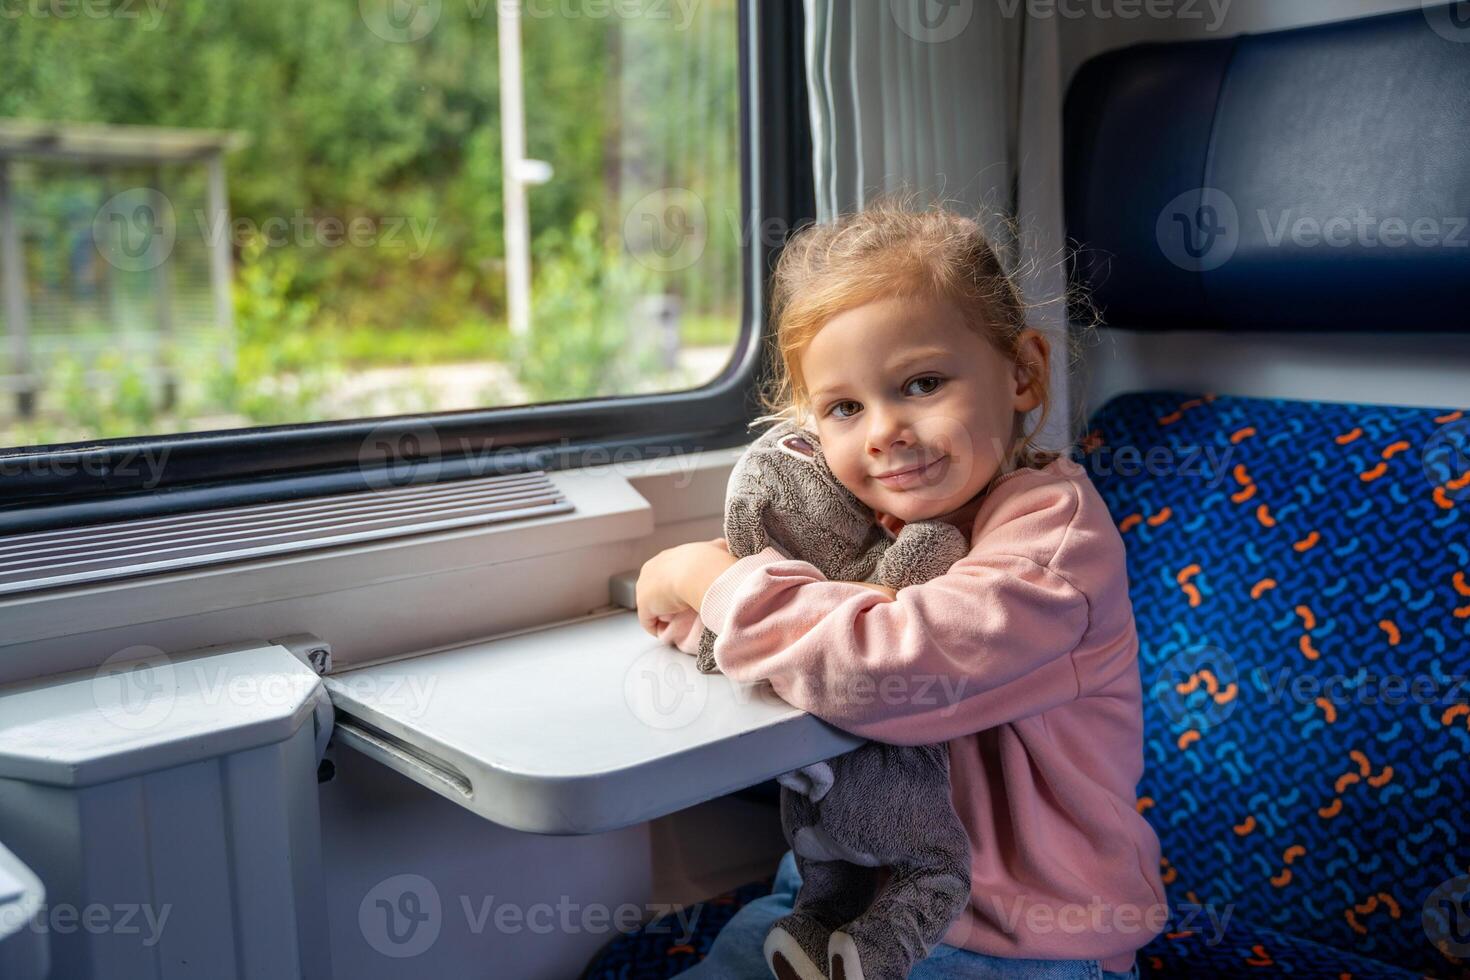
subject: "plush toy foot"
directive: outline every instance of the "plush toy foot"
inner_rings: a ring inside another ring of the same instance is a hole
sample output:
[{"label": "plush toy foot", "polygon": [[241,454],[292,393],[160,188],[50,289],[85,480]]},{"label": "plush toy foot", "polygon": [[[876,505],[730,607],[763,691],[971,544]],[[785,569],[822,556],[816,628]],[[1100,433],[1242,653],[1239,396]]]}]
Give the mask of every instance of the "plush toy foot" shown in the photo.
[{"label": "plush toy foot", "polygon": [[841,931],[836,931],[830,936],[828,951],[830,980],[864,980],[865,976],[858,948],[850,935]]},{"label": "plush toy foot", "polygon": [[780,980],[827,980],[828,974],[824,968],[827,962],[828,932],[815,920],[796,912],[777,920],[768,932],[763,949],[765,959],[774,976]]},{"label": "plush toy foot", "polygon": [[908,977],[913,966],[901,950],[880,948],[857,934],[839,930],[833,932],[829,940],[828,955],[830,980],[901,980]]}]

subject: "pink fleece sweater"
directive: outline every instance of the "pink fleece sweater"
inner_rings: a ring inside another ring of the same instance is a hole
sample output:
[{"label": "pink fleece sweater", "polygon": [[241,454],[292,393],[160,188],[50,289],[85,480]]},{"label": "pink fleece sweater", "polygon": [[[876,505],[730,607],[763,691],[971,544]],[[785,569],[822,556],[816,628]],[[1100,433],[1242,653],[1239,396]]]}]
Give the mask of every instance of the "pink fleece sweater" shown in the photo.
[{"label": "pink fleece sweater", "polygon": [[1137,640],[1124,562],[1124,545],[1105,505],[1080,465],[1063,456],[1040,469],[1018,469],[998,479],[982,502],[970,531],[971,552],[938,578],[901,590],[893,600],[862,586],[829,581],[810,563],[788,558],[773,547],[740,560],[711,584],[698,613],[674,618],[659,636],[692,653],[705,622],[717,633],[714,656],[723,673],[740,682],[767,679],[781,698],[844,730],[889,744],[949,743],[953,803],[971,839],[972,901],[943,937],[948,944],[995,956],[1048,959],[1101,959],[1104,970],[1128,971],[1138,950],[1162,930],[1168,915],[1157,836],[1137,810],[1136,788],[1143,768],[1141,688]]}]

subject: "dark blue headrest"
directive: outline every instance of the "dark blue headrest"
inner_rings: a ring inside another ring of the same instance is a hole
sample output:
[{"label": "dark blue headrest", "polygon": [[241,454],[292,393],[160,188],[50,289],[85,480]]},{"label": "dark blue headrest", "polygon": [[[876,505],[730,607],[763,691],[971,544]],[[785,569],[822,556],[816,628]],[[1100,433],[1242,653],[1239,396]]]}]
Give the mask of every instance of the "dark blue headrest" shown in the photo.
[{"label": "dark blue headrest", "polygon": [[1289,31],[1194,42],[1142,45],[1104,54],[1082,65],[1070,86],[1065,107],[1065,209],[1069,236],[1078,249],[1073,268],[1113,326],[1140,329],[1470,331],[1470,17],[1470,3],[1462,3]]}]

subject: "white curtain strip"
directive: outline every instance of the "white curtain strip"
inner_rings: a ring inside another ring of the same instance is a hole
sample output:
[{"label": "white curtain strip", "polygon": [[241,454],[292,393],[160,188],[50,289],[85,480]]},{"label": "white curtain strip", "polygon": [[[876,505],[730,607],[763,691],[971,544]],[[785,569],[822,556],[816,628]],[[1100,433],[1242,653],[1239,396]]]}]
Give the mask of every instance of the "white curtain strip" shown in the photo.
[{"label": "white curtain strip", "polygon": [[1063,449],[1074,439],[1074,392],[1069,367],[1068,340],[1071,332],[1066,309],[1065,229],[1063,207],[1062,154],[1062,90],[1057,17],[1031,18],[1025,22],[1022,65],[1017,196],[1017,220],[1020,230],[1020,287],[1031,309],[1029,325],[1045,333],[1051,345],[1050,374],[1053,406],[1037,440],[1044,448]]},{"label": "white curtain strip", "polygon": [[[1035,311],[1032,325],[1045,332],[1052,345],[1053,408],[1039,441],[1046,448],[1061,448],[1072,440],[1065,311],[1063,300],[1061,166],[1061,89],[1056,18],[1027,19],[1023,6],[982,0],[805,0],[807,65],[817,217],[820,222],[860,208],[880,193],[913,192],[919,204],[937,203],[980,218],[1008,259],[1016,263],[1024,293]],[[1018,226],[1020,241],[1011,240],[1011,221]]]},{"label": "white curtain strip", "polygon": [[909,190],[927,201],[941,201],[959,210],[1006,212],[1011,206],[1021,25],[1020,15],[1006,16],[1002,4],[980,0],[940,3],[935,0],[806,0],[806,47],[819,221],[858,208],[879,193]]}]

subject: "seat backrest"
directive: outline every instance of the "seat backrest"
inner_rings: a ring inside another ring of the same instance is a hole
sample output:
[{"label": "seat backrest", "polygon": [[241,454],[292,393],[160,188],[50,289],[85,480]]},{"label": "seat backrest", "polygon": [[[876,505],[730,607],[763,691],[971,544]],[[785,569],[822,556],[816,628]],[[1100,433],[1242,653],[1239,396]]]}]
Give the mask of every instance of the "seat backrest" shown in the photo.
[{"label": "seat backrest", "polygon": [[1470,255],[1470,3],[1434,5],[1421,9],[1288,31],[1193,42],[1140,45],[1100,55],[1081,67],[1069,87],[1065,113],[1065,207],[1068,236],[1080,244],[1074,269],[1113,326],[1141,329],[1205,329],[1264,331],[1464,331]]},{"label": "seat backrest", "polygon": [[1437,976],[1451,976],[1469,938],[1454,917],[1470,898],[1470,517],[1470,412],[1149,391],[1115,396],[1091,420],[1082,459],[1122,534],[1139,637],[1147,745],[1139,807],[1160,836],[1170,902],[1208,904],[1237,918]]}]

